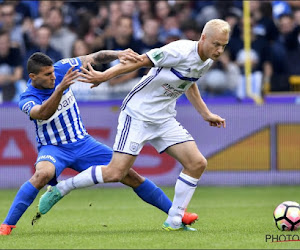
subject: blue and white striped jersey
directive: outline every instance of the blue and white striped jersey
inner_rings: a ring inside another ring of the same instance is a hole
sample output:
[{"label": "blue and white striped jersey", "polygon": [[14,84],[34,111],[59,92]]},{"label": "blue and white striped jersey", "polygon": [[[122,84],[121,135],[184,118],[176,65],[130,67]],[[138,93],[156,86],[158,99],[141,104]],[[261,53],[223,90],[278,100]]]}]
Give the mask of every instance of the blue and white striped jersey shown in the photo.
[{"label": "blue and white striped jersey", "polygon": [[[59,105],[55,113],[47,120],[33,120],[36,128],[36,137],[39,145],[56,145],[72,143],[84,138],[88,134],[83,124],[75,97],[72,92],[71,87],[64,91],[64,92]],[[19,104],[19,108],[30,117],[30,110],[36,105],[40,105],[50,97],[54,91],[54,89],[41,90],[36,88],[31,85],[31,80],[29,80],[27,84],[27,88],[24,93],[21,94]],[[56,78],[55,83],[55,88],[59,84],[70,67],[75,66],[75,68],[80,70],[81,62],[79,58],[72,58],[68,59],[62,59],[54,64],[54,70]]]}]

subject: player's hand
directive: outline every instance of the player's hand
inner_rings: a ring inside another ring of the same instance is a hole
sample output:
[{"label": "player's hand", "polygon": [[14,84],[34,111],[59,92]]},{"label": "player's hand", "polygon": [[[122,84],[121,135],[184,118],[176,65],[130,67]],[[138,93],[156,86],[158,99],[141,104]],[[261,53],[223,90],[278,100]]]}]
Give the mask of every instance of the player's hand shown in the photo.
[{"label": "player's hand", "polygon": [[222,118],[218,115],[211,113],[206,117],[203,119],[206,121],[208,121],[210,126],[211,126],[220,128],[222,125],[224,129],[226,127],[226,123],[224,118]]},{"label": "player's hand", "polygon": [[58,88],[62,88],[60,89],[63,90],[63,91],[67,89],[73,84],[76,82],[74,81],[79,75],[78,69],[74,70],[73,71],[74,67],[74,66],[72,67],[68,70],[60,84],[59,83]]},{"label": "player's hand", "polygon": [[103,82],[107,80],[104,78],[104,74],[102,72],[96,71],[94,70],[90,63],[87,63],[88,69],[88,70],[83,67],[81,67],[82,72],[79,72],[79,76],[82,77],[77,80],[81,82],[92,83],[91,88],[97,87],[99,85]]},{"label": "player's hand", "polygon": [[119,62],[124,64],[128,61],[136,62],[141,61],[143,61],[142,57],[137,53],[135,52],[131,49],[125,49],[127,50],[119,51],[118,54],[118,59],[121,61]]}]

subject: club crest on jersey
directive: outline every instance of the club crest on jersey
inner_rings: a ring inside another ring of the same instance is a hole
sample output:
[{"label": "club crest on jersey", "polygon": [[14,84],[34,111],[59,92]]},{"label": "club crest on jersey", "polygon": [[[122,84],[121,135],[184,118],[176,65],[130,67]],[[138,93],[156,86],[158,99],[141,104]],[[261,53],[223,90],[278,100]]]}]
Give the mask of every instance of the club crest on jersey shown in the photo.
[{"label": "club crest on jersey", "polygon": [[29,115],[31,109],[35,104],[35,102],[33,101],[28,101],[30,102],[25,103],[22,108],[22,110],[25,114]]},{"label": "club crest on jersey", "polygon": [[161,60],[164,56],[163,52],[158,50],[158,51],[153,52],[152,55],[155,61],[157,61]]},{"label": "club crest on jersey", "polygon": [[130,145],[130,149],[132,152],[136,152],[138,150],[139,144],[135,142],[131,142]]},{"label": "club crest on jersey", "polygon": [[61,62],[63,64],[69,63],[71,66],[75,66],[79,65],[78,60],[77,62],[76,58],[68,58],[66,59],[62,59]]}]

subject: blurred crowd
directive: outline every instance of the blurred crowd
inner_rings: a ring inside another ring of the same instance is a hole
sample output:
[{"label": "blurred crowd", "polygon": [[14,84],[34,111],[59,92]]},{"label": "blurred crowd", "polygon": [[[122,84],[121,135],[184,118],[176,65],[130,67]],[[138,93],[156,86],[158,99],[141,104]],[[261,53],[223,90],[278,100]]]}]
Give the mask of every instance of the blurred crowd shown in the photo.
[{"label": "blurred crowd", "polygon": [[[242,100],[246,95],[246,90],[244,66],[245,58],[243,31],[243,1],[235,1],[212,0],[208,1],[166,0],[154,1],[147,0],[133,1],[53,1],[24,1],[0,0],[0,102],[16,102],[20,93],[25,89],[28,76],[26,69],[27,60],[32,53],[39,51],[46,53],[55,62],[63,58],[75,57],[106,49],[115,50],[130,48],[141,54],[153,48],[159,47],[179,39],[199,40],[203,26],[209,20],[215,18],[222,18],[229,22],[232,28],[231,39],[223,55],[214,64],[211,70],[198,81],[199,88],[203,96],[233,96]],[[250,1],[251,17],[251,45],[252,91],[260,95],[276,91],[292,91],[300,73],[300,1]],[[139,71],[120,76],[102,84],[98,88],[90,89],[88,84],[77,83],[72,87],[79,100],[93,100],[117,98],[123,98],[147,70],[143,69]],[[104,70],[118,62],[115,61],[96,70]]]}]

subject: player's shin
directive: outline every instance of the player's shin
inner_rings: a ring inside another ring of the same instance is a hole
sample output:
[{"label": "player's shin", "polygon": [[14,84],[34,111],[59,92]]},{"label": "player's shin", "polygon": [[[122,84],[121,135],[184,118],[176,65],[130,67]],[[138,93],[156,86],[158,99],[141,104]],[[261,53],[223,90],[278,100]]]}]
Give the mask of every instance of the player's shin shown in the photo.
[{"label": "player's shin", "polygon": [[29,181],[26,181],[20,188],[18,192],[15,197],[7,216],[3,223],[3,224],[10,225],[15,225],[23,214],[32,203],[36,197],[39,191],[39,190],[32,185]]},{"label": "player's shin", "polygon": [[176,228],[180,227],[182,222],[182,218],[187,207],[194,193],[197,186],[197,183],[199,179],[194,178],[183,173],[180,173],[175,186],[175,193],[172,206],[169,211],[167,220],[166,221],[171,227]]},{"label": "player's shin", "polygon": [[144,182],[138,187],[134,189],[135,193],[143,200],[148,203],[167,213],[168,213],[169,210],[172,204],[171,200],[167,197],[165,193],[151,181],[150,180],[146,178]]}]

